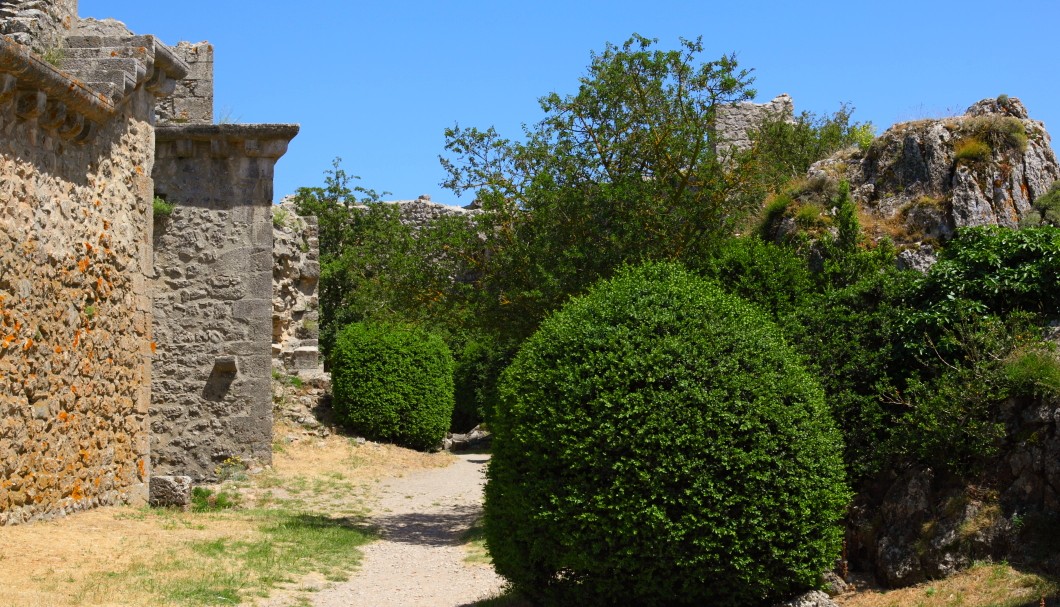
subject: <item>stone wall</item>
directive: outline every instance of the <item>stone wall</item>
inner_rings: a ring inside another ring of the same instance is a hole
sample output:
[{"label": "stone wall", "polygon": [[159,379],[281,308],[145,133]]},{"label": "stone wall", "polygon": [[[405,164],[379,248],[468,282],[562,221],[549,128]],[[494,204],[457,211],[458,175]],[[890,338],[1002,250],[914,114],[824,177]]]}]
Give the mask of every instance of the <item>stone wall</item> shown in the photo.
[{"label": "stone wall", "polygon": [[480,212],[477,208],[469,208],[450,206],[432,202],[429,195],[421,195],[415,200],[386,201],[382,204],[392,204],[398,206],[400,213],[400,220],[404,224],[416,227],[421,227],[433,222],[442,217],[452,216],[471,217]]},{"label": "stone wall", "polygon": [[[128,64],[131,71],[118,74],[131,85],[119,94],[103,93],[79,80],[73,80],[10,38],[0,38],[0,403],[0,524],[20,523],[103,504],[143,501],[149,472],[147,426],[151,347],[151,312],[147,274],[150,270],[152,171],[154,140],[151,122],[157,90],[151,84],[165,78],[153,46]],[[180,70],[170,66],[170,75],[180,77]],[[68,7],[63,3],[50,7],[57,11]]]},{"label": "stone wall", "polygon": [[194,44],[187,42],[180,42],[174,49],[176,54],[189,65],[189,74],[177,83],[173,94],[160,101],[156,109],[158,125],[173,124],[212,124],[214,120],[213,109],[214,86],[213,81],[214,48],[207,41]]},{"label": "stone wall", "polygon": [[0,0],[0,34],[10,36],[15,42],[28,46],[39,54],[53,56],[61,46],[65,35],[77,25],[78,0]]},{"label": "stone wall", "polygon": [[786,94],[781,94],[766,104],[758,104],[749,102],[720,106],[717,111],[716,122],[716,131],[718,139],[725,148],[733,146],[740,150],[746,149],[751,146],[750,133],[759,127],[763,121],[769,118],[781,117],[788,120],[793,120],[794,107],[792,98]]},{"label": "stone wall", "polygon": [[157,348],[151,410],[151,454],[154,473],[188,475],[198,480],[213,480],[216,466],[229,457],[265,465],[271,461],[272,414],[270,393],[273,280],[272,178],[274,166],[299,128],[292,125],[205,125],[158,127],[154,174],[156,193],[176,206],[171,215],[155,223],[155,328]]},{"label": "stone wall", "polygon": [[279,205],[272,207],[274,268],[273,273],[273,361],[277,371],[289,375],[321,372],[318,343],[319,333],[318,286],[320,270],[319,260],[318,223],[315,216],[302,217],[297,214],[293,200],[288,197]]}]

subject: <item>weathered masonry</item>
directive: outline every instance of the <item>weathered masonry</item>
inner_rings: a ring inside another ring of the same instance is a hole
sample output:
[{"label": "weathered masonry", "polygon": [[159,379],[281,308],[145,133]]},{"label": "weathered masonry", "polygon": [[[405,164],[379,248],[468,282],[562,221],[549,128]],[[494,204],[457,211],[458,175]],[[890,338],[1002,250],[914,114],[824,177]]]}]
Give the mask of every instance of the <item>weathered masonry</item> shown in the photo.
[{"label": "weathered masonry", "polygon": [[0,15],[22,14],[19,21],[5,20],[2,32],[17,31],[28,46],[7,35],[0,37],[0,411],[0,523],[20,522],[97,505],[144,499],[149,469],[147,426],[150,395],[151,300],[150,296],[152,171],[154,160],[153,114],[156,96],[166,94],[169,81],[183,77],[188,67],[148,36],[115,50],[122,56],[95,60],[104,50],[78,48],[73,66],[61,71],[30,49],[52,47],[69,29],[77,2],[69,1],[50,5],[49,12],[17,13],[22,3],[0,2]]},{"label": "weathered masonry", "polygon": [[211,478],[217,465],[229,457],[263,464],[271,462],[272,408],[270,385],[273,325],[273,224],[271,215],[273,167],[298,129],[289,125],[205,125],[159,127],[156,132],[157,154],[154,172],[156,192],[175,206],[171,216],[155,223],[155,268],[160,280],[155,297],[155,326],[157,346],[151,414],[152,463],[157,474],[188,475],[196,479]]},{"label": "weathered masonry", "polygon": [[[136,36],[117,21],[79,20],[76,0],[0,0],[0,524],[27,522],[99,505],[146,500],[148,478],[159,473],[209,477],[218,462],[230,456],[266,463],[270,458],[271,418],[268,386],[272,328],[272,170],[298,128],[293,125],[212,125],[212,48],[208,44],[167,46],[151,36]],[[152,201],[157,193],[179,206],[168,219],[153,218]]]}]

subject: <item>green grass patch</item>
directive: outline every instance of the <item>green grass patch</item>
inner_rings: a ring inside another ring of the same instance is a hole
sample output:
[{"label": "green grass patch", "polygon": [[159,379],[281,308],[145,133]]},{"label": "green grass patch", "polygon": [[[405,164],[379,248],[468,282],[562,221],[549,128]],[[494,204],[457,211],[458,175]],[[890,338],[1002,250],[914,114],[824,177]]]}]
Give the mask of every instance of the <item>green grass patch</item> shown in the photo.
[{"label": "green grass patch", "polygon": [[[361,554],[356,548],[374,539],[361,517],[335,517],[292,511],[251,509],[182,516],[193,519],[201,515],[226,519],[249,519],[257,525],[257,532],[250,538],[228,536],[192,542],[169,551],[163,558],[150,563],[136,562],[123,570],[104,574],[103,581],[137,585],[167,604],[187,606],[236,605],[255,597],[266,597],[270,590],[313,572],[319,572],[328,580],[343,581],[358,564]],[[94,589],[89,585],[81,595],[92,596]]]},{"label": "green grass patch", "polygon": [[461,540],[465,547],[467,554],[465,557],[465,562],[476,564],[481,564],[492,565],[492,560],[486,547],[485,532],[483,523],[480,518],[462,535]]},{"label": "green grass patch", "polygon": [[239,506],[240,502],[239,495],[233,492],[221,491],[217,491],[204,487],[194,487],[192,490],[191,501],[192,501],[191,508],[193,512],[208,512],[231,509]]}]

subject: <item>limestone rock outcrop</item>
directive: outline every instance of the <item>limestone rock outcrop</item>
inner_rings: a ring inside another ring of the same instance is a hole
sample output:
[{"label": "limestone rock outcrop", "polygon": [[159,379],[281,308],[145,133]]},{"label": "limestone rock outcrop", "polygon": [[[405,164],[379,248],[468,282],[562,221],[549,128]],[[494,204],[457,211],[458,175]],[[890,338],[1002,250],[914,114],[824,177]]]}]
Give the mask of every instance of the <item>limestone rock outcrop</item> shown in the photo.
[{"label": "limestone rock outcrop", "polygon": [[875,237],[888,236],[903,244],[951,237],[956,228],[991,225],[1016,227],[1031,208],[1031,202],[1048,191],[1049,186],[1060,177],[1060,167],[1043,123],[1030,118],[1025,107],[1017,98],[1004,96],[975,103],[961,116],[913,121],[894,125],[875,140],[867,150],[847,149],[811,166],[809,179],[848,180],[854,199],[875,224],[866,226]]}]

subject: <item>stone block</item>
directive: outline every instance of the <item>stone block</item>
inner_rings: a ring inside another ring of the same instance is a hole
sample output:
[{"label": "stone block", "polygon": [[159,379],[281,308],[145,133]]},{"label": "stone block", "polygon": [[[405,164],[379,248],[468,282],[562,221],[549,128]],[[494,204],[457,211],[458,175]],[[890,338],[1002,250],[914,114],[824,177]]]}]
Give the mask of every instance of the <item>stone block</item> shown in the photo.
[{"label": "stone block", "polygon": [[317,369],[319,366],[319,351],[317,347],[313,346],[303,346],[295,349],[293,355],[293,362],[295,370],[300,371]]},{"label": "stone block", "polygon": [[237,319],[251,319],[266,318],[271,320],[272,308],[272,304],[271,300],[259,299],[248,299],[235,302],[233,305],[232,312],[233,317]]},{"label": "stone block", "polygon": [[149,501],[150,505],[156,507],[178,507],[186,510],[191,504],[191,489],[192,479],[188,476],[154,476],[150,478]]}]

